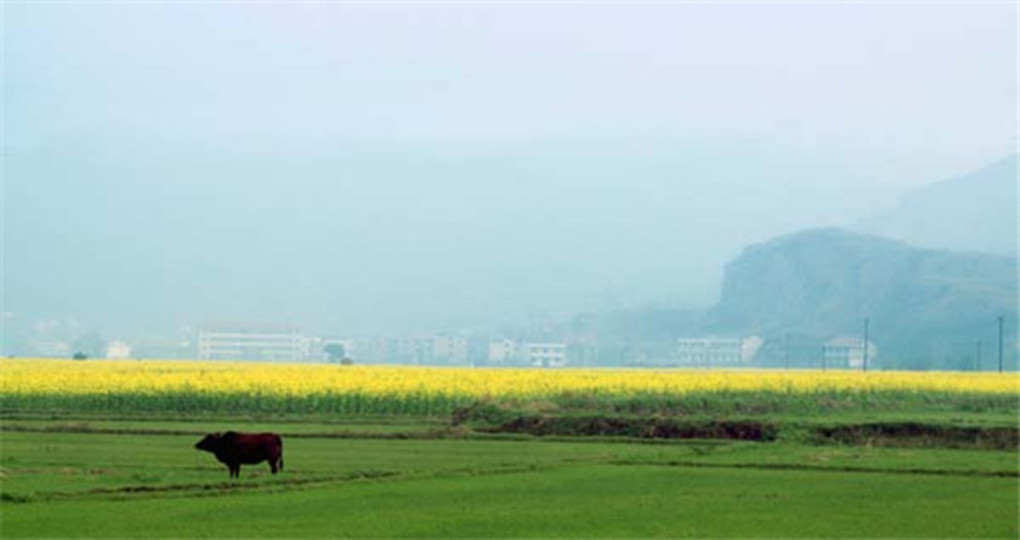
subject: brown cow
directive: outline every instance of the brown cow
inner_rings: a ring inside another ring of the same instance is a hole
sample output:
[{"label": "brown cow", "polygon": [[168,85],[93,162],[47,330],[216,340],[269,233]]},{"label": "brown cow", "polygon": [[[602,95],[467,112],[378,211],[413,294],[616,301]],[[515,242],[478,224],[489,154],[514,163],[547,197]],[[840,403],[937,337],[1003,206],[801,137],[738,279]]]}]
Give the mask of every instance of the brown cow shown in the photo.
[{"label": "brown cow", "polygon": [[195,444],[195,448],[213,453],[219,461],[227,465],[231,478],[239,477],[240,468],[241,464],[254,464],[268,460],[273,475],[283,468],[282,438],[278,435],[273,433],[247,434],[229,431],[225,433],[210,434]]}]

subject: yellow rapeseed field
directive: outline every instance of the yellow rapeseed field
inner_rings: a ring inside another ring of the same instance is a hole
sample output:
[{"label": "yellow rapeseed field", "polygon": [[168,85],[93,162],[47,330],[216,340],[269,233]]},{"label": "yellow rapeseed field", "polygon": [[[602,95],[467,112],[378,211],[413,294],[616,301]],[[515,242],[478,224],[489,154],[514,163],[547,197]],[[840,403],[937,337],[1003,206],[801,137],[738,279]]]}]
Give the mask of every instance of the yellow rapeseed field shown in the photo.
[{"label": "yellow rapeseed field", "polygon": [[6,398],[33,395],[144,395],[194,394],[198,395],[241,394],[281,398],[354,394],[383,398],[466,398],[527,399],[566,395],[618,396],[760,391],[774,393],[863,392],[881,391],[998,394],[1017,394],[1020,389],[1018,374],[939,372],[891,372],[735,370],[556,369],[458,368],[394,366],[354,366],[184,361],[114,361],[96,360],[4,359],[0,361],[0,395]]}]

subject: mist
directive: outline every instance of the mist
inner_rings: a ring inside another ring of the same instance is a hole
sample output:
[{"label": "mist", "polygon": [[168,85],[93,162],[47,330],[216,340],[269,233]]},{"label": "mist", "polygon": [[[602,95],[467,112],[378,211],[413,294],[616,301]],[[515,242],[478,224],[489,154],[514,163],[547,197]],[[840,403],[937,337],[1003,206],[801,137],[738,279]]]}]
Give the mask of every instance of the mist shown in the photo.
[{"label": "mist", "polygon": [[849,225],[889,207],[907,190],[979,168],[1016,150],[1015,7],[1004,4],[479,4],[359,4],[256,5],[220,4],[14,4],[4,6],[3,312],[30,319],[74,319],[108,334],[128,334],[219,320],[286,321],[326,335],[402,334],[497,327],[505,323],[631,306],[708,307],[717,302],[724,268],[745,246],[805,228]]}]

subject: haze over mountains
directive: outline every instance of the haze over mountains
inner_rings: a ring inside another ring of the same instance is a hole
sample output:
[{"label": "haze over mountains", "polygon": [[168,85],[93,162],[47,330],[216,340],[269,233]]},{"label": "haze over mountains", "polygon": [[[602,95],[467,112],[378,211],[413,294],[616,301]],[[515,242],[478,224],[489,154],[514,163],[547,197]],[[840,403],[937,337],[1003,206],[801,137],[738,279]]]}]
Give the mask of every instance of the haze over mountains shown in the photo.
[{"label": "haze over mountains", "polygon": [[[624,188],[609,181],[613,171],[559,169],[559,176],[606,174],[607,182],[568,192],[553,177],[536,196],[508,204],[466,184],[460,184],[461,199],[444,202],[422,190],[415,199],[405,194],[375,210],[390,209],[390,218],[366,214],[353,199],[332,202],[303,198],[312,223],[337,223],[323,229],[295,223],[280,231],[255,223],[249,237],[228,245],[194,236],[195,245],[142,223],[135,230],[121,228],[121,219],[137,219],[146,210],[122,207],[123,212],[87,218],[108,234],[109,254],[89,253],[87,245],[68,245],[64,265],[45,265],[41,272],[53,276],[45,295],[59,303],[76,297],[68,289],[83,279],[99,283],[108,272],[123,276],[119,291],[97,288],[80,313],[144,313],[155,304],[162,310],[206,313],[185,323],[198,324],[221,318],[268,320],[281,317],[298,319],[315,328],[316,313],[336,310],[323,321],[369,316],[406,319],[411,332],[464,328],[467,320],[477,330],[530,324],[520,311],[491,309],[538,302],[540,323],[570,320],[575,313],[589,313],[589,324],[604,341],[667,347],[677,335],[761,333],[774,341],[781,334],[800,334],[810,342],[856,331],[862,317],[871,316],[889,347],[922,351],[924,341],[971,343],[975,327],[989,344],[987,318],[1016,313],[1015,256],[997,256],[1016,244],[1016,156],[974,172],[907,192],[897,206],[862,221],[859,227],[901,239],[903,243],[828,229],[774,238],[761,232],[790,230],[782,224],[796,215],[810,223],[803,213],[769,218],[771,208],[751,209],[782,196],[749,179],[741,184],[748,196],[735,203],[745,210],[742,221],[716,222],[714,217],[736,217],[723,190],[700,193],[699,214],[692,215],[677,193],[656,190],[653,169]],[[643,277],[639,287],[621,288],[622,297],[597,298],[600,276]],[[387,291],[393,298],[379,297],[377,288],[339,297],[353,281],[374,286],[395,280],[404,283]],[[357,224],[382,223],[372,234],[391,245],[349,244],[363,230]],[[646,215],[621,221],[604,209],[643,206]],[[163,193],[183,211],[194,212],[205,204],[176,201],[174,188]],[[709,295],[675,294],[710,288],[713,281],[721,281],[718,303]],[[64,340],[98,326],[95,322],[62,329]],[[53,229],[40,226],[33,241],[61,245],[60,238],[47,239]],[[503,215],[482,228],[464,229],[472,221],[482,225],[478,212]],[[269,199],[255,193],[245,200],[252,208],[271,208]],[[439,306],[430,327],[421,323],[423,315],[415,311]],[[209,250],[218,245],[234,255],[226,260]],[[322,242],[318,248],[295,251],[314,237]],[[754,175],[747,163],[728,174]],[[196,285],[209,292],[207,299],[195,300]],[[299,282],[275,281],[274,276],[301,276]],[[356,307],[369,298],[378,302],[374,309]],[[740,238],[754,239],[745,250],[736,249]],[[131,248],[132,258],[117,258],[120,248]],[[925,245],[966,251],[924,251]],[[16,299],[33,291],[28,287],[10,294]],[[210,191],[213,200],[228,201],[220,191]],[[92,196],[84,191],[76,201],[83,204]],[[537,209],[542,216],[539,227],[531,218]],[[8,342],[20,333],[12,323]],[[326,328],[345,328],[344,324],[319,324]],[[438,222],[429,210],[448,216]],[[107,205],[119,194],[107,191]],[[167,220],[167,209],[152,218]],[[217,276],[234,274],[229,284]],[[324,232],[340,231],[333,241]],[[213,228],[210,240],[224,233]],[[289,243],[285,230],[298,237]],[[730,178],[717,168],[716,178]],[[702,234],[716,243],[696,240]],[[474,297],[475,308],[462,301]]]},{"label": "haze over mountains", "polygon": [[997,318],[1003,317],[1007,368],[1014,366],[1017,357],[1018,263],[1015,247],[1017,240],[1017,158],[1013,155],[979,171],[926,186],[905,194],[897,206],[862,222],[856,229],[882,231],[899,240],[837,228],[809,229],[750,245],[726,266],[719,302],[707,310],[649,308],[588,315],[575,319],[575,325],[621,346],[642,348],[650,356],[668,354],[674,337],[703,335],[762,336],[766,341],[756,360],[761,365],[818,367],[822,344],[835,337],[861,338],[864,319],[869,319],[872,340],[879,345],[881,367],[919,369],[974,369],[984,349],[984,368],[989,367],[997,348]]},{"label": "haze over mountains", "polygon": [[7,158],[8,188],[6,218],[12,232],[7,241],[7,309],[28,318],[74,318],[112,334],[131,335],[140,330],[227,320],[288,321],[322,334],[386,334],[497,326],[506,321],[564,317],[579,311],[654,303],[708,306],[716,301],[723,268],[745,245],[806,226],[833,225],[854,219],[892,190],[889,186],[863,185],[854,171],[833,173],[827,165],[755,146],[740,149],[741,160],[692,142],[675,148],[590,142],[584,145],[552,143],[471,156],[407,151],[396,160],[379,149],[355,148],[307,159],[283,150],[239,147],[230,155],[183,156],[160,150],[123,156],[105,154],[86,144],[60,160],[41,163],[34,150],[17,152]]},{"label": "haze over mountains", "polygon": [[902,196],[893,208],[862,220],[854,229],[863,232],[898,240],[914,246],[1003,254],[1016,256],[1017,250],[1018,197],[1017,190],[1017,155],[1012,155],[972,173],[913,189]]},{"label": "haze over mountains", "polygon": [[[91,331],[136,344],[156,335],[172,341],[203,324],[220,321],[290,323],[316,336],[376,337],[499,329],[505,324],[537,328],[582,314],[634,310],[708,310],[720,300],[725,267],[748,246],[807,229],[849,226],[892,207],[904,191],[993,162],[1016,149],[1015,12],[1010,4],[836,4],[564,3],[414,3],[322,2],[297,7],[259,3],[19,3],[6,5],[4,35],[3,310],[5,348],[17,334],[44,334],[64,343]],[[993,223],[976,237],[929,244],[999,251],[1009,235]],[[875,231],[914,243],[906,218],[877,215]],[[953,223],[1009,217],[999,206],[1008,194],[955,217]],[[925,224],[940,238],[954,233]]]},{"label": "haze over mountains", "polygon": [[[794,353],[794,361],[808,365],[817,360],[821,343],[838,336],[861,337],[864,319],[870,322],[870,339],[879,344],[885,367],[912,368],[939,366],[956,369],[972,369],[976,344],[981,341],[989,352],[997,342],[997,318],[1002,316],[1008,328],[1017,328],[1018,269],[1017,258],[977,253],[915,248],[894,241],[832,229],[820,229],[786,236],[749,248],[727,267],[721,300],[708,314],[706,327],[718,332],[765,336],[774,343],[794,338],[799,350]],[[1011,352],[1016,346],[1014,332],[1010,332],[1006,345]]]}]

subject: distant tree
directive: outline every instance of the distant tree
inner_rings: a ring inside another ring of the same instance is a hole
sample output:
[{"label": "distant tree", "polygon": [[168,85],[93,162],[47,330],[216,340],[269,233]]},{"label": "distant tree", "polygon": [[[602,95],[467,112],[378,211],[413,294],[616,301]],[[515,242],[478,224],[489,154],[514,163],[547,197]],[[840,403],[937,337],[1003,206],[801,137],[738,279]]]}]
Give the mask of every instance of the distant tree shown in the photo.
[{"label": "distant tree", "polygon": [[340,361],[341,365],[351,365],[355,362],[349,357],[344,356]]},{"label": "distant tree", "polygon": [[325,346],[323,350],[329,357],[329,362],[338,362],[342,360],[345,356],[345,349],[343,345],[338,343],[330,343]]},{"label": "distant tree", "polygon": [[92,358],[103,358],[106,354],[106,340],[95,331],[91,331],[79,337],[75,342],[73,346],[73,350],[86,356]]},{"label": "distant tree", "polygon": [[77,351],[72,357],[72,359],[77,360],[86,360],[88,357],[88,355],[80,351]]}]

